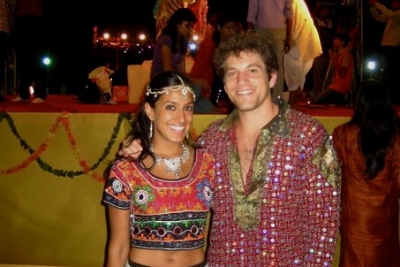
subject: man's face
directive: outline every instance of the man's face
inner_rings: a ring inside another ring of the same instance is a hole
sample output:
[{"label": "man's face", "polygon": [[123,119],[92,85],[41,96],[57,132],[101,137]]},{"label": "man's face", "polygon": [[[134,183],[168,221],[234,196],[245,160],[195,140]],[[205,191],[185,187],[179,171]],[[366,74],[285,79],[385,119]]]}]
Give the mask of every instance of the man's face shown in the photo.
[{"label": "man's face", "polygon": [[342,40],[341,42],[340,38],[336,37],[333,39],[333,47],[336,48],[340,48],[342,44]]},{"label": "man's face", "polygon": [[241,52],[238,57],[234,55],[229,56],[225,62],[225,79],[224,77],[225,90],[229,98],[239,111],[250,111],[258,108],[268,101],[272,102],[271,97],[270,88],[274,86],[276,81],[276,71],[271,75],[271,79],[268,79],[268,77],[265,64],[261,58],[260,54],[252,52]]},{"label": "man's face", "polygon": [[239,33],[240,31],[240,24],[239,26],[237,22],[231,21],[226,23],[220,28],[221,40],[225,40]]}]

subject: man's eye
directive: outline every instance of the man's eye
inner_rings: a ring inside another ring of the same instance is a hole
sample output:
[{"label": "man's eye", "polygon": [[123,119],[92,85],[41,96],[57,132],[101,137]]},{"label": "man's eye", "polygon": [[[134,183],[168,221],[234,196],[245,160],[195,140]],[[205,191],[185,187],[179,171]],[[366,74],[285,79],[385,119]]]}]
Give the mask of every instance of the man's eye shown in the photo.
[{"label": "man's eye", "polygon": [[229,72],[228,71],[227,76],[230,77],[234,76],[235,72]]},{"label": "man's eye", "polygon": [[258,73],[258,69],[250,69],[250,73]]}]

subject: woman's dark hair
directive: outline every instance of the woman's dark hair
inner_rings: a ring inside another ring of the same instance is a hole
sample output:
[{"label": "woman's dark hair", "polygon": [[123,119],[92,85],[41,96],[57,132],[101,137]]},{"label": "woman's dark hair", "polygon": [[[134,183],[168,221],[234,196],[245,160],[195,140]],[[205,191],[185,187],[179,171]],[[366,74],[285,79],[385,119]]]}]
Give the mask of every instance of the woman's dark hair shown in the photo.
[{"label": "woman's dark hair", "polygon": [[373,179],[385,166],[385,159],[388,152],[393,144],[396,135],[400,129],[400,120],[392,104],[388,88],[381,82],[374,80],[364,81],[359,87],[353,116],[349,123],[359,126],[358,140],[361,151],[363,155],[366,166],[365,173],[368,179]]},{"label": "woman's dark hair", "polygon": [[161,35],[168,35],[171,39],[172,43],[171,52],[174,54],[180,51],[182,54],[186,54],[188,45],[188,39],[184,36],[179,37],[179,33],[177,28],[178,24],[180,24],[185,21],[191,23],[195,23],[197,20],[195,15],[191,9],[187,8],[178,8],[172,15],[169,19],[166,26],[162,31]]},{"label": "woman's dark hair", "polygon": [[[164,94],[154,94],[155,92],[162,91],[166,87],[180,85],[184,85],[193,88],[193,84],[190,79],[181,73],[172,69],[171,71],[165,71],[160,73],[151,79],[150,83],[148,84],[148,88],[151,88],[152,94],[145,94],[143,102],[138,111],[132,124],[132,131],[127,135],[132,138],[131,140],[139,139],[143,148],[137,160],[141,162],[145,157],[149,155],[153,158],[153,162],[155,162],[155,158],[154,154],[150,150],[151,146],[150,129],[151,122],[147,115],[145,111],[145,103],[147,103],[153,108],[155,107],[156,103],[160,98]],[[189,134],[186,142],[190,145],[194,144]],[[152,168],[153,166],[149,167]]]}]

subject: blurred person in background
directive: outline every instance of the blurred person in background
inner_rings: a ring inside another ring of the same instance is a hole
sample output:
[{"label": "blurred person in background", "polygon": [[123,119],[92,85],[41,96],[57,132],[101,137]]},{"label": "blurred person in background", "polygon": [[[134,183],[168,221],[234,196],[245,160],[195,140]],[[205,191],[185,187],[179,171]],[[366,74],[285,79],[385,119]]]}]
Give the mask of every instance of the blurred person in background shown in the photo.
[{"label": "blurred person in background", "polygon": [[248,0],[247,26],[247,30],[252,31],[253,30],[262,35],[272,38],[274,47],[278,60],[279,67],[278,72],[278,79],[273,89],[272,93],[274,98],[279,97],[277,96],[283,97],[284,82],[283,55],[291,50],[292,38],[293,15],[294,17],[293,8],[293,0],[272,0],[268,1],[252,0]]},{"label": "blurred person in background", "polygon": [[185,59],[188,49],[188,43],[193,25],[197,20],[195,15],[189,8],[180,8],[175,11],[168,21],[166,27],[163,29],[161,34],[158,38],[154,47],[150,78],[151,79],[161,72],[169,70],[177,70],[183,73],[186,73],[185,68]]},{"label": "blurred person in background", "polygon": [[[188,53],[189,38],[191,37],[193,27],[197,20],[196,16],[192,10],[188,8],[178,8],[168,20],[166,25],[158,38],[154,47],[150,78],[151,78],[163,71],[170,70],[177,70],[186,75],[188,74],[186,68],[186,57]],[[195,113],[207,113],[212,111],[212,103],[206,98],[202,92],[201,87],[197,86],[194,89],[196,94],[197,100],[195,104]]]},{"label": "blurred person in background", "polygon": [[34,99],[31,103],[43,103],[47,96],[47,81],[47,70],[42,61],[43,55],[47,52],[46,48],[47,40],[46,27],[43,16],[43,0],[17,0],[16,3],[14,27],[12,33],[16,56],[16,68],[18,83],[18,97],[12,100],[13,102],[26,101],[30,100],[30,87],[34,87]]},{"label": "blurred person in background", "polygon": [[342,33],[336,33],[333,42],[333,48],[328,51],[330,59],[330,63],[332,68],[333,73],[333,77],[331,83],[323,89],[310,100],[311,104],[320,104],[343,105],[347,103],[348,94],[352,88],[353,77],[354,71],[354,57],[348,47],[349,42],[349,38],[348,34]]},{"label": "blurred person in background", "polygon": [[350,121],[335,128],[332,135],[334,147],[341,164],[342,176],[340,230],[341,241],[340,248],[340,267],[400,267],[399,220],[400,174],[400,119],[393,107],[388,90],[384,84],[377,81],[364,81],[358,90],[359,94],[355,104],[353,116]]},{"label": "blurred person in background", "polygon": [[15,0],[0,0],[0,102],[5,100],[2,95],[3,91],[2,89],[7,90],[6,86],[5,81],[6,61],[8,52],[10,34],[13,23],[14,10],[16,4]]},{"label": "blurred person in background", "polygon": [[314,59],[312,69],[312,90],[310,90],[310,95],[313,96],[319,93],[323,88],[325,78],[328,68],[330,60],[329,55],[329,50],[332,49],[332,45],[335,32],[335,30],[332,18],[332,13],[329,7],[323,4],[319,1],[317,1],[316,6],[312,14],[314,21],[320,40],[323,53],[319,56]]},{"label": "blurred person in background", "polygon": [[315,58],[322,54],[321,42],[312,18],[307,6],[304,0],[293,0],[293,13],[292,40],[291,50],[283,55],[283,59],[284,75],[289,97],[285,97],[292,108],[296,108],[299,94],[302,92],[306,81],[306,77],[312,66]]},{"label": "blurred person in background", "polygon": [[227,113],[231,108],[231,104],[225,92],[222,79],[218,75],[214,67],[213,60],[214,53],[221,41],[223,41],[237,34],[243,33],[243,26],[235,9],[233,8],[226,7],[226,10],[210,15],[209,31],[204,40],[202,41],[196,54],[196,58],[192,68],[189,74],[191,78],[201,86],[204,95],[208,97],[212,104],[217,107],[228,108]]}]

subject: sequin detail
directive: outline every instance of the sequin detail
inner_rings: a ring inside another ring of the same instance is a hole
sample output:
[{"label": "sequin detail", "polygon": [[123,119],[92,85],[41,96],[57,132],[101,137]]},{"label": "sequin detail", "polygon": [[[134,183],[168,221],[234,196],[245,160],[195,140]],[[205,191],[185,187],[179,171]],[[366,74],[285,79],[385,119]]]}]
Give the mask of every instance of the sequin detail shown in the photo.
[{"label": "sequin detail", "polygon": [[[307,115],[287,108],[283,102],[279,102],[280,110],[279,115],[263,128],[259,138],[255,155],[257,159],[247,177],[249,182],[241,187],[235,184],[237,180],[229,175],[235,172],[231,162],[237,163],[235,148],[236,144],[232,131],[237,115],[235,111],[225,119],[213,123],[200,137],[199,141],[215,158],[214,213],[210,235],[210,245],[207,256],[210,266],[217,267],[227,266],[240,267],[313,266],[311,267],[331,266],[335,249],[339,223],[340,188],[339,182],[340,171],[336,169],[336,155],[332,152],[332,158],[324,157],[329,146],[328,133],[319,122]],[[321,166],[329,166],[331,176],[326,177],[327,172]],[[312,159],[322,157],[320,164],[313,163]],[[238,216],[249,216],[253,218],[238,219]],[[244,211],[246,207],[250,207],[252,211]]]}]

